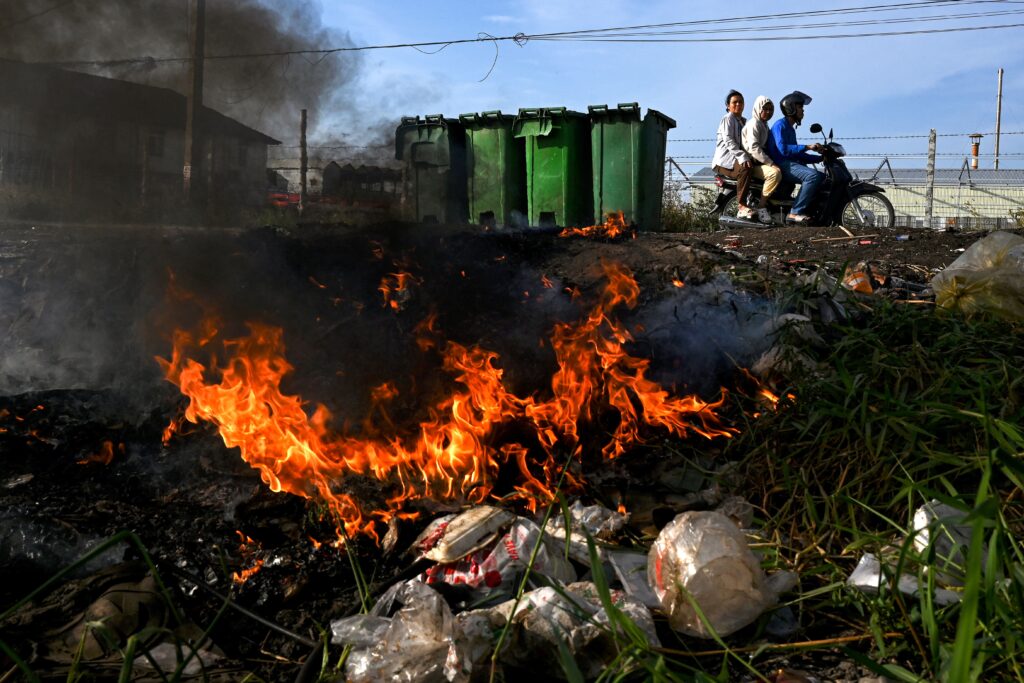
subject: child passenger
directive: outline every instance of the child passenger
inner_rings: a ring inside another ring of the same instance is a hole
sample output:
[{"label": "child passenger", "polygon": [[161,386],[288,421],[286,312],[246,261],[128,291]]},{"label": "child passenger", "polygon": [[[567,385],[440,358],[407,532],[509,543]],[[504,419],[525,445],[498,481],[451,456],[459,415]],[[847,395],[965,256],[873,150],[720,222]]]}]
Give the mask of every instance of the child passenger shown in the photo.
[{"label": "child passenger", "polygon": [[725,98],[727,112],[720,122],[716,136],[716,146],[712,164],[714,172],[737,181],[737,193],[739,205],[737,217],[743,219],[753,219],[755,212],[744,204],[747,193],[752,163],[749,155],[744,151],[741,140],[743,127],[746,121],[742,116],[744,105],[743,94],[732,89]]},{"label": "child passenger", "polygon": [[771,213],[766,209],[768,200],[778,186],[781,179],[781,170],[767,153],[767,143],[770,133],[767,123],[774,113],[774,104],[767,96],[758,96],[753,107],[753,117],[746,122],[742,130],[742,144],[744,151],[753,159],[753,165],[750,171],[752,177],[764,180],[762,193],[757,212],[757,218],[761,223],[771,224]]}]

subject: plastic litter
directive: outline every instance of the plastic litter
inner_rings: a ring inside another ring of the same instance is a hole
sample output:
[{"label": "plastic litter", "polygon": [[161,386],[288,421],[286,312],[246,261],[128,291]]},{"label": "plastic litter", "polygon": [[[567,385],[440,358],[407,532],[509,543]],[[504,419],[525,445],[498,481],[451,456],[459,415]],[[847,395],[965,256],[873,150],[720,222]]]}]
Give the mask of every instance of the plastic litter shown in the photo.
[{"label": "plastic litter", "polygon": [[[517,577],[526,569],[538,539],[543,532],[536,524],[524,518],[515,518],[508,530],[485,548],[475,550],[453,562],[438,564],[428,569],[421,577],[428,585],[447,584],[457,587],[471,599],[489,598],[502,593],[511,594]],[[575,570],[564,556],[564,545],[560,546],[557,540],[543,534],[544,538],[532,566],[532,572],[566,584],[577,579]]]},{"label": "plastic litter", "polygon": [[[582,564],[590,564],[589,551],[586,539],[588,535],[595,540],[610,540],[623,530],[629,519],[628,513],[620,513],[599,505],[584,506],[578,499],[569,507],[570,525],[569,557]],[[559,547],[563,547],[566,534],[564,514],[554,514],[545,526],[545,530],[549,536],[562,542]],[[598,555],[604,557],[604,549],[598,546]]]},{"label": "plastic litter", "polygon": [[[936,580],[951,586],[962,586],[965,573],[967,551],[973,532],[972,525],[964,523],[967,513],[935,500],[933,500],[915,510],[912,520],[912,527],[915,533],[913,540],[915,548],[929,559],[928,569],[935,572]],[[932,560],[930,550],[934,550],[934,560]]]},{"label": "plastic litter", "polygon": [[[558,643],[564,644],[573,656],[585,678],[592,679],[600,675],[607,665],[619,655],[610,631],[612,622],[601,604],[595,584],[582,582],[571,584],[561,591],[548,587],[537,589],[525,595],[512,618],[513,626],[511,641],[501,652],[501,661],[535,671],[561,671]],[[620,591],[611,591],[611,602],[635,623],[645,635],[650,646],[657,647],[661,644],[656,635],[653,620],[647,608]],[[507,610],[511,602],[501,607]]]},{"label": "plastic litter", "polygon": [[703,613],[711,629],[719,635],[728,635],[749,624],[777,602],[778,595],[796,585],[796,574],[781,571],[766,579],[757,558],[750,549],[742,532],[727,516],[715,511],[690,512],[680,514],[661,531],[649,553],[648,579],[669,618],[670,625],[677,630],[696,637],[709,638],[711,633],[702,621],[687,596],[691,596]]},{"label": "plastic litter", "polygon": [[461,632],[456,632],[455,618],[442,596],[421,582],[411,580],[394,586],[388,599],[379,601],[370,614],[345,618],[331,622],[332,643],[355,646],[346,663],[346,680],[352,683],[368,683],[372,681],[391,681],[401,683],[449,681],[463,683],[468,681],[472,665],[462,644]]},{"label": "plastic litter", "polygon": [[993,232],[972,245],[946,268],[934,276],[931,283],[939,307],[959,311],[966,315],[988,313],[1007,320],[1024,320],[1024,237],[1004,232]]},{"label": "plastic litter", "polygon": [[[877,557],[870,553],[865,553],[861,558],[856,567],[847,580],[847,585],[870,595],[876,595],[882,587],[886,587],[890,584],[888,578],[883,572],[881,563]],[[913,576],[904,573],[899,576],[897,582],[897,589],[902,593],[912,596],[916,595],[921,587],[920,582]],[[946,606],[959,601],[960,597],[957,592],[939,588],[934,592],[934,603],[940,606]]]},{"label": "plastic litter", "polygon": [[138,669],[147,669],[159,671],[163,674],[173,674],[185,658],[192,655],[187,664],[182,668],[181,673],[186,676],[196,676],[208,671],[211,667],[217,664],[223,657],[215,653],[202,649],[197,650],[193,653],[187,646],[177,646],[172,643],[165,642],[148,649],[148,655],[139,655],[133,662],[133,666]]},{"label": "plastic litter", "polygon": [[646,553],[627,550],[614,549],[606,552],[606,557],[620,583],[627,594],[649,608],[661,608],[661,602],[651,589],[647,577],[647,570],[648,558]]},{"label": "plastic litter", "polygon": [[886,276],[870,263],[866,262],[860,262],[852,266],[847,267],[842,278],[842,283],[845,288],[860,293],[871,294],[877,289],[885,286]]},{"label": "plastic litter", "polygon": [[[516,607],[513,599],[491,608],[471,610],[454,616],[440,594],[416,579],[393,586],[368,614],[332,621],[332,643],[354,646],[346,665],[346,680],[356,683],[373,681],[466,683],[487,665],[501,631],[511,618],[512,628],[498,661],[536,671],[560,671],[559,644],[565,645],[587,678],[596,677],[619,655],[612,636],[613,622],[603,607],[595,584],[583,582],[571,584],[562,589],[545,587],[526,593]],[[649,609],[621,591],[610,591],[611,602],[638,626],[652,646],[660,646]]]},{"label": "plastic litter", "polygon": [[459,515],[449,515],[433,520],[413,543],[410,551],[420,553],[422,557],[438,562],[452,562],[461,558],[492,543],[498,536],[500,531],[510,526],[517,516],[512,513],[492,506],[480,505],[469,509]]}]

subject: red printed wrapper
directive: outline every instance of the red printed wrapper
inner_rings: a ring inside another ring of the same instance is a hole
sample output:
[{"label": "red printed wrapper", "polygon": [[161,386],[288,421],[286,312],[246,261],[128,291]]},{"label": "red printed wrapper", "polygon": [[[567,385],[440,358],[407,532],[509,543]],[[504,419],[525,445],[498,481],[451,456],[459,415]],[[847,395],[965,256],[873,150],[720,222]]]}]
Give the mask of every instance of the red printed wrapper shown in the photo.
[{"label": "red printed wrapper", "polygon": [[[475,551],[455,562],[435,565],[426,571],[421,578],[429,585],[445,583],[455,586],[462,586],[477,597],[485,597],[498,592],[512,593],[514,581],[526,568],[541,531],[537,526],[528,520],[520,518],[493,544],[485,548]],[[575,581],[576,577],[574,567],[558,552],[557,545],[545,533],[545,540],[539,549],[531,571],[564,583]]]}]

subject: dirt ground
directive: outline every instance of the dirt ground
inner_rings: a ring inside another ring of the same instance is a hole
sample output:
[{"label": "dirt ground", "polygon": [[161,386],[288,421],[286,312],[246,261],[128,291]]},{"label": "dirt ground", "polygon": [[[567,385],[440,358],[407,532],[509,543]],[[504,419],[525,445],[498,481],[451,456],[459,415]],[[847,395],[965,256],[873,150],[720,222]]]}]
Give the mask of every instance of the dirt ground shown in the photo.
[{"label": "dirt ground", "polygon": [[735,253],[747,259],[758,260],[760,256],[785,264],[821,264],[832,273],[841,272],[844,264],[868,261],[878,265],[883,272],[912,282],[925,283],[936,272],[947,266],[985,233],[955,232],[900,228],[855,232],[851,239],[841,227],[807,227],[787,226],[771,228],[724,229],[711,233],[683,233],[685,240],[706,243]]},{"label": "dirt ground", "polygon": [[[365,230],[321,227],[212,234],[193,230],[76,230],[61,227],[10,226],[0,232],[0,296],[9,362],[0,373],[0,444],[8,469],[0,494],[0,533],[12,550],[0,556],[0,597],[5,607],[94,544],[126,528],[136,532],[177,589],[182,606],[196,623],[209,624],[230,584],[221,564],[238,572],[266,559],[266,568],[234,591],[237,604],[293,632],[285,637],[250,617],[220,620],[212,638],[239,670],[257,670],[269,680],[292,680],[317,641],[316,625],[351,612],[358,603],[346,556],[311,546],[309,539],[326,537],[329,524],[309,520],[303,499],[270,493],[255,473],[207,427],[163,445],[159,436],[183,401],[159,374],[153,357],[169,355],[168,333],[203,306],[217,306],[232,329],[253,318],[285,327],[295,371],[292,387],[342,415],[355,414],[367,387],[391,376],[426,395],[439,371],[415,352],[411,331],[433,309],[448,337],[501,351],[510,383],[528,393],[549,384],[553,356],[536,342],[555,319],[574,319],[602,288],[601,263],[621,263],[631,270],[642,290],[637,315],[667,311],[662,344],[651,328],[642,351],[661,350],[655,368],[674,375],[677,356],[693,366],[701,349],[722,346],[742,363],[744,348],[731,349],[732,326],[706,343],[693,344],[679,320],[685,286],[705,284],[720,273],[763,272],[748,288],[822,266],[836,276],[846,264],[869,260],[885,273],[922,285],[983,234],[892,230],[850,238],[839,228],[738,229],[704,233],[641,233],[633,239],[560,238],[548,233],[485,234],[471,227],[380,226]],[[671,450],[660,451],[655,469],[644,459],[656,451],[641,449],[632,457],[636,470],[603,470],[603,488],[621,487],[638,524],[645,495],[671,515],[679,511],[653,494],[656,482],[679,500],[701,487],[679,477],[678,491],[667,484]],[[26,653],[45,642],[42,633],[78,619],[100,588],[95,592],[19,617],[16,642]],[[411,270],[419,283],[395,311],[382,305],[379,284],[398,267]],[[847,662],[804,662],[795,657],[778,665],[814,669],[827,680],[857,681],[864,673]],[[30,661],[38,669],[66,679],[70,639],[64,638]],[[380,592],[405,569],[404,561],[383,557],[374,590]],[[739,297],[701,310],[759,314]],[[401,531],[405,543],[420,530],[411,524]],[[89,573],[117,559],[99,557]],[[380,551],[367,541],[365,554],[377,558]],[[703,379],[718,366],[709,356]],[[113,554],[138,559],[118,546]],[[238,673],[225,665],[224,681]],[[698,386],[692,377],[680,386]]]}]

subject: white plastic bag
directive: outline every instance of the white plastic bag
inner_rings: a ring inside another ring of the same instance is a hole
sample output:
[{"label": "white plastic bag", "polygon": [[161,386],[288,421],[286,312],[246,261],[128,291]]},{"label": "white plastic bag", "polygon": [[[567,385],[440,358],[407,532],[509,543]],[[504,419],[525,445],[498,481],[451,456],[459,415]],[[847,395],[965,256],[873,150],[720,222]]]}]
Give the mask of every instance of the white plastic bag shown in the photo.
[{"label": "white plastic bag", "polygon": [[651,586],[669,617],[670,624],[674,629],[696,637],[709,638],[712,634],[700,618],[687,595],[692,596],[713,631],[719,635],[727,635],[749,624],[777,601],[778,594],[794,586],[796,578],[791,572],[780,572],[767,580],[755,555],[750,549],[742,532],[727,516],[715,511],[692,511],[680,514],[661,531],[649,553],[648,576]]},{"label": "white plastic bag", "polygon": [[942,308],[958,310],[966,315],[989,313],[1007,320],[1024,320],[1024,237],[1004,232],[993,232],[973,244],[948,267],[933,277],[931,285],[936,297],[936,305]]}]

